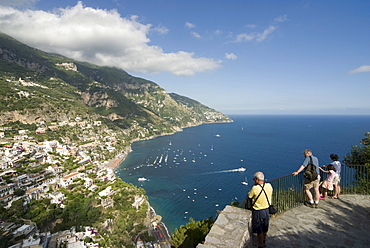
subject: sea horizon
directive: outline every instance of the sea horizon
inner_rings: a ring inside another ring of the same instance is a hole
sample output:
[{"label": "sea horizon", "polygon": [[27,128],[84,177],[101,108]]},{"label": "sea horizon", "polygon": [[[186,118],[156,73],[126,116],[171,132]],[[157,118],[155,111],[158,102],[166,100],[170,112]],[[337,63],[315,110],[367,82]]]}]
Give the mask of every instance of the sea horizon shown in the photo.
[{"label": "sea horizon", "polygon": [[[170,233],[188,222],[190,218],[198,220],[216,216],[218,212],[233,201],[241,201],[246,195],[251,185],[241,184],[251,182],[253,174],[257,171],[263,171],[267,181],[275,178],[289,174],[298,168],[303,160],[302,151],[307,148],[312,150],[314,155],[318,157],[321,165],[330,163],[329,154],[337,153],[341,160],[351,151],[352,145],[358,145],[370,126],[370,116],[364,115],[252,115],[229,115],[233,122],[227,123],[214,123],[186,128],[171,135],[159,136],[149,140],[138,141],[132,142],[132,150],[116,169],[116,173],[122,180],[144,188],[149,199],[150,204],[163,219],[168,228]],[[139,178],[145,178],[145,181],[138,181]]]}]

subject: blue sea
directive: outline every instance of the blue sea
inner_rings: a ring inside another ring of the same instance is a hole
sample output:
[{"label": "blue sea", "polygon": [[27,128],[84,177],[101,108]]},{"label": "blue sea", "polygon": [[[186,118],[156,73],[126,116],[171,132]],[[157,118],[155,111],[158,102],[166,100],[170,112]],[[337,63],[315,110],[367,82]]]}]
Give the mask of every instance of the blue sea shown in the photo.
[{"label": "blue sea", "polygon": [[[158,137],[151,140],[134,142],[131,146],[133,150],[117,168],[116,173],[122,180],[144,188],[149,198],[150,203],[162,218],[171,233],[181,225],[185,225],[191,218],[198,220],[217,216],[217,211],[234,201],[241,201],[246,195],[251,186],[253,174],[258,171],[264,172],[267,180],[290,174],[300,166],[304,158],[302,151],[306,149],[311,149],[314,155],[318,157],[320,165],[331,163],[329,156],[333,152],[339,155],[341,160],[351,151],[352,145],[358,145],[366,132],[370,131],[370,116],[307,116],[303,115],[291,116],[231,115],[233,123],[206,124],[185,129],[181,132],[171,135]],[[137,181],[144,176],[147,181]],[[238,168],[246,168],[243,172]]]}]

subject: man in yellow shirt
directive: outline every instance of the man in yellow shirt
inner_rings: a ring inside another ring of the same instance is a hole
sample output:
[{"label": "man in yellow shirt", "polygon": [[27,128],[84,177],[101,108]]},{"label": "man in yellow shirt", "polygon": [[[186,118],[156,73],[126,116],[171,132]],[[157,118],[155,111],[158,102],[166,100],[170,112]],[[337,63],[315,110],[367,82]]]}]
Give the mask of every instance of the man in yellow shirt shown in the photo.
[{"label": "man in yellow shirt", "polygon": [[[265,246],[266,236],[268,231],[269,225],[270,214],[269,213],[269,203],[272,204],[272,195],[273,189],[270,183],[264,183],[264,174],[261,172],[256,172],[253,179],[254,181],[254,185],[249,192],[248,195],[249,198],[252,198],[252,202],[254,203],[252,213],[252,229],[253,233],[257,233],[258,241],[259,248]],[[266,194],[263,192],[265,190]],[[266,197],[267,194],[268,200]]]}]

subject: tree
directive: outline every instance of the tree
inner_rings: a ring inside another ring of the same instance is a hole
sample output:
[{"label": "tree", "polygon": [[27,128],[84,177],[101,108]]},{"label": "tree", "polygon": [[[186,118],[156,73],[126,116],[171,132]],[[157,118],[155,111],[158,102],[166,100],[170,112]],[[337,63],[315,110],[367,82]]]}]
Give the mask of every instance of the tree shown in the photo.
[{"label": "tree", "polygon": [[347,155],[346,155],[344,159],[344,163],[349,167],[354,169],[355,171],[354,177],[355,181],[356,189],[355,187],[357,193],[367,193],[370,186],[369,178],[370,170],[370,132],[366,132],[364,137],[360,142],[360,146],[356,145],[352,147],[352,151]]},{"label": "tree", "polygon": [[25,191],[22,189],[18,188],[14,190],[14,195],[19,196],[21,196],[25,194]]},{"label": "tree", "polygon": [[365,138],[361,139],[360,145],[356,145],[352,146],[352,151],[348,154],[345,156],[344,161],[345,164],[356,165],[370,165],[370,132],[366,132],[368,133],[365,133]]},{"label": "tree", "polygon": [[171,243],[174,247],[178,248],[182,248],[195,247],[200,243],[204,241],[206,236],[209,232],[211,228],[214,223],[214,221],[211,216],[207,219],[203,219],[199,221],[196,221],[192,218],[190,218],[188,223],[184,226],[182,225],[179,229],[175,229],[175,230],[171,237]]}]

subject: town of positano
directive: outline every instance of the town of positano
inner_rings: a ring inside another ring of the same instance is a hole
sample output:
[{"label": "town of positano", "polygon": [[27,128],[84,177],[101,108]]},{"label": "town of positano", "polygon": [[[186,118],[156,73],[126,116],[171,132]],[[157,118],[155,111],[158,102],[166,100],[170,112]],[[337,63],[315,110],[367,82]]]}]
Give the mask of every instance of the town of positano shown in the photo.
[{"label": "town of positano", "polygon": [[151,241],[151,232],[161,220],[149,205],[145,190],[124,182],[115,176],[114,170],[130,151],[130,144],[136,140],[147,139],[180,131],[185,127],[215,122],[231,122],[228,117],[189,98],[172,93],[168,93],[154,82],[134,77],[119,69],[82,63],[54,54],[49,54],[25,45],[4,34],[0,34],[0,217],[0,247],[134,247],[138,234],[144,240]]}]

